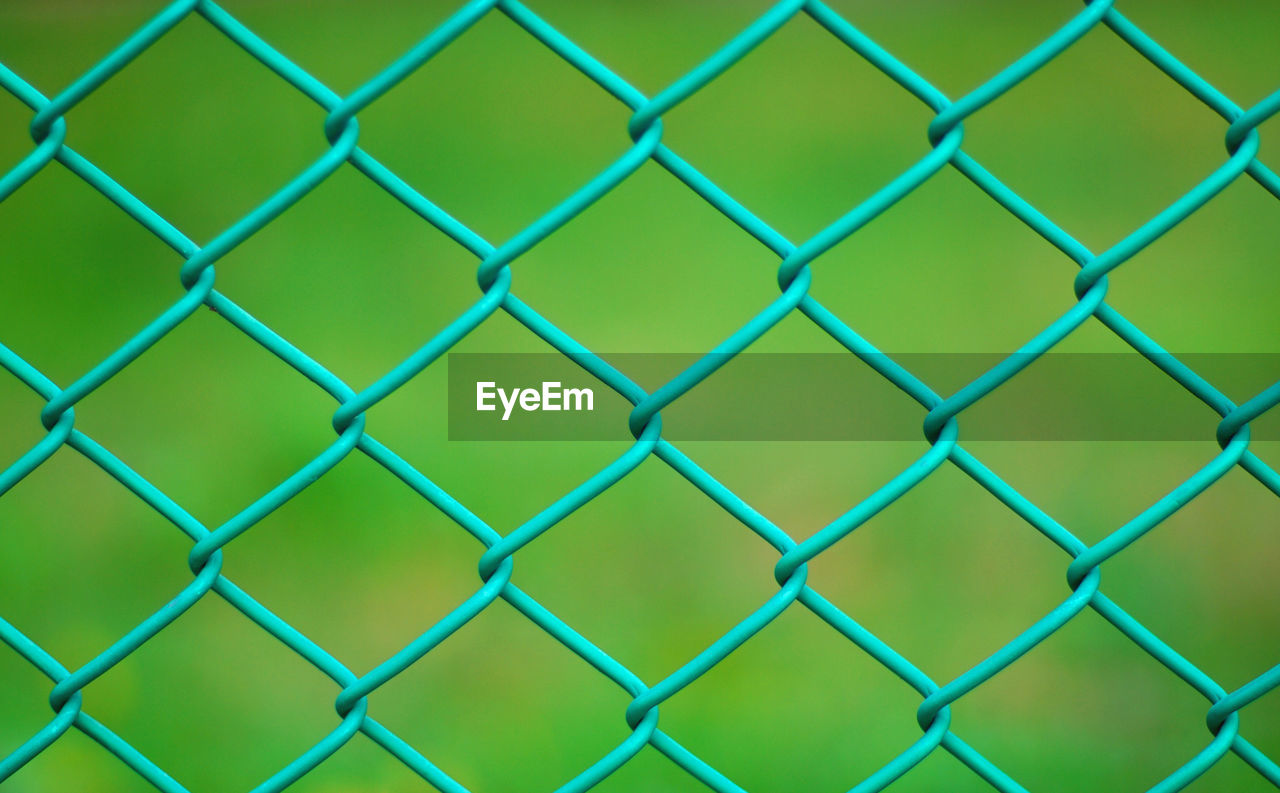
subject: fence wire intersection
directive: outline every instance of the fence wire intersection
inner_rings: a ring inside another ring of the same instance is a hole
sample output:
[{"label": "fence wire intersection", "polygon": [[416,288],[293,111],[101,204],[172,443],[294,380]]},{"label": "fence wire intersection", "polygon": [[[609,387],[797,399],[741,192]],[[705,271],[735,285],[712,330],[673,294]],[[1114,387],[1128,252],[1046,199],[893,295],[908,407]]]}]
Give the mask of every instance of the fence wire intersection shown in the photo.
[{"label": "fence wire intersection", "polygon": [[[1249,422],[1280,402],[1280,382],[1238,406],[1105,302],[1109,274],[1245,174],[1280,199],[1280,177],[1258,159],[1258,126],[1280,110],[1280,89],[1249,109],[1241,108],[1152,40],[1105,0],[1089,3],[1060,29],[980,86],[954,102],[819,0],[780,1],[698,66],[649,99],[517,0],[476,0],[465,5],[400,58],[343,98],[282,55],[211,0],[173,2],[51,100],[0,63],[0,85],[33,110],[33,150],[0,178],[0,202],[56,159],[180,255],[183,296],[75,382],[62,388],[9,348],[0,345],[0,364],[47,401],[39,417],[48,434],[0,474],[0,496],[66,445],[94,463],[189,537],[191,581],[168,602],[83,666],[71,671],[2,617],[0,638],[52,681],[52,720],[0,761],[2,782],[75,727],[160,790],[175,793],[188,789],[84,709],[84,690],[212,591],[334,681],[339,724],[312,747],[253,789],[255,793],[285,790],[361,732],[441,792],[466,793],[468,789],[369,714],[369,696],[501,598],[633,697],[624,714],[631,734],[558,791],[586,791],[650,745],[713,791],[743,793],[743,789],[660,728],[657,708],[798,602],[921,694],[919,738],[850,789],[857,793],[884,789],[940,747],[1003,793],[1026,789],[953,731],[951,704],[1002,671],[1088,607],[1207,699],[1207,745],[1148,790],[1179,791],[1231,752],[1280,788],[1280,766],[1241,735],[1241,710],[1280,684],[1280,664],[1230,693],[1100,591],[1102,566],[1238,465],[1280,497],[1280,475],[1250,450]],[[506,242],[495,246],[436,205],[358,146],[357,115],[492,11],[500,12],[633,111],[627,128],[633,144],[597,176]],[[511,264],[650,161],[656,162],[779,257],[779,296],[696,363],[650,394],[513,294]],[[810,295],[811,263],[949,165],[1079,266],[1072,285],[1078,301],[995,367],[945,398],[868,342]],[[663,143],[661,119],[802,13],[935,112],[926,132],[931,147],[918,161],[815,235],[797,245],[772,228]],[[924,408],[923,436],[930,446],[918,459],[824,528],[799,543],[661,436],[661,411],[794,311],[800,312]],[[773,572],[779,590],[744,619],[666,678],[650,686],[511,582],[515,554],[652,456],[664,462],[780,553]],[[1001,96],[1101,24],[1226,121],[1226,161],[1157,215],[1110,248],[1095,254],[1002,183],[961,148],[964,120]],[[202,247],[66,144],[68,112],[165,34],[194,13],[326,111],[323,131],[331,147],[299,175]],[[346,162],[479,259],[479,299],[400,364],[358,392],[215,289],[214,263],[306,195]],[[1093,545],[1086,544],[969,453],[959,441],[958,416],[1093,317],[1222,417],[1215,431],[1221,451],[1158,501]],[[630,401],[634,445],[600,471],[504,536],[365,430],[365,413],[432,363],[500,309]],[[358,448],[486,546],[479,560],[481,586],[440,621],[364,675],[358,675],[222,575],[223,548]],[[1059,605],[963,674],[940,685],[808,585],[806,565],[949,461],[1072,558],[1066,569],[1069,593]],[[335,399],[334,440],[322,453],[220,526],[209,528],[75,426],[74,407],[204,304]]]}]

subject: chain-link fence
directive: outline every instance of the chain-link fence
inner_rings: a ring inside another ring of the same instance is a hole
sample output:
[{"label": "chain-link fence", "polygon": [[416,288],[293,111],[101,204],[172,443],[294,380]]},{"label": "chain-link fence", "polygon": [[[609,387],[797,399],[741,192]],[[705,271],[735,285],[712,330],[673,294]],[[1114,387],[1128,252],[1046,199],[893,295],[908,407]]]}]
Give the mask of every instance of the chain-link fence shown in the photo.
[{"label": "chain-link fence", "polygon": [[[658,710],[789,609],[807,610],[918,692],[920,737],[865,778],[847,780],[851,791],[884,790],[935,752],[948,753],[996,790],[1027,789],[964,735],[950,708],[1089,609],[1206,699],[1204,746],[1194,756],[1169,758],[1167,776],[1149,790],[1178,791],[1233,754],[1266,781],[1280,788],[1280,765],[1249,741],[1247,706],[1280,684],[1280,665],[1229,691],[1119,606],[1101,590],[1104,565],[1237,467],[1280,497],[1280,475],[1251,450],[1249,423],[1280,402],[1280,382],[1237,405],[1106,302],[1110,274],[1243,177],[1280,199],[1280,178],[1259,159],[1259,125],[1280,110],[1280,91],[1243,109],[1172,55],[1106,0],[1088,3],[1050,36],[965,96],[951,99],[819,0],[789,0],[776,4],[698,65],[652,96],[644,94],[518,0],[480,0],[466,4],[399,58],[345,96],[334,92],[211,0],[184,0],[169,5],[89,70],[50,98],[0,63],[0,84],[35,113],[29,126],[34,148],[0,177],[0,199],[8,198],[46,168],[66,168],[184,259],[178,274],[185,293],[112,352],[71,382],[56,383],[22,356],[0,345],[0,364],[46,402],[38,417],[46,434],[0,472],[0,495],[15,487],[65,446],[92,462],[190,539],[190,584],[86,663],[69,669],[16,625],[0,619],[0,639],[52,681],[52,719],[18,746],[1,746],[0,780],[9,779],[73,730],[87,735],[160,791],[189,789],[96,716],[86,689],[206,598],[220,598],[333,681],[337,689],[333,730],[254,789],[278,792],[303,779],[361,732],[433,788],[454,793],[469,789],[377,718],[376,692],[502,599],[629,695],[627,738],[558,789],[587,791],[651,746],[710,790],[742,791],[738,783],[663,729]],[[630,110],[630,148],[593,178],[508,240],[490,242],[361,148],[358,116],[489,14],[503,15]],[[999,364],[948,396],[938,393],[858,334],[855,320],[830,311],[811,294],[812,264],[939,173],[952,168],[1077,265],[1074,303]],[[778,258],[778,297],[697,363],[650,393],[516,296],[520,258],[623,183],[645,163],[656,163]],[[664,142],[663,119],[799,16],[805,16],[932,111],[926,154],[812,237],[793,240],[769,225]],[[776,592],[743,620],[661,679],[643,680],[511,581],[519,552],[652,457],[659,459],[777,551]],[[920,405],[927,448],[912,463],[803,542],[750,507],[751,494],[733,491],[662,436],[662,410],[714,374],[719,366],[798,313]],[[324,110],[323,129],[329,147],[303,171],[211,240],[200,245],[68,144],[67,114],[185,19],[198,16]],[[1226,143],[1220,166],[1106,251],[1090,250],[965,152],[965,122],[1091,33],[1116,36],[1221,119]],[[476,302],[371,385],[356,389],[217,289],[216,264],[333,175],[349,166],[478,259]],[[1088,544],[999,476],[963,445],[963,412],[1094,319],[1222,417],[1215,429],[1221,452],[1133,518]],[[365,415],[492,317],[503,312],[634,404],[628,427],[636,440],[624,453],[519,526],[494,527],[367,431]],[[363,455],[397,478],[482,544],[479,587],[444,617],[373,668],[357,673],[223,574],[224,557],[236,553],[234,541],[351,455]],[[944,466],[955,466],[1061,551],[1068,586],[1061,603],[967,671],[947,681],[933,678],[807,584],[807,565]],[[76,408],[204,306],[335,400],[332,445],[223,523],[208,526],[76,426]],[[5,415],[6,428],[36,417]],[[6,271],[29,265],[7,259]]]}]

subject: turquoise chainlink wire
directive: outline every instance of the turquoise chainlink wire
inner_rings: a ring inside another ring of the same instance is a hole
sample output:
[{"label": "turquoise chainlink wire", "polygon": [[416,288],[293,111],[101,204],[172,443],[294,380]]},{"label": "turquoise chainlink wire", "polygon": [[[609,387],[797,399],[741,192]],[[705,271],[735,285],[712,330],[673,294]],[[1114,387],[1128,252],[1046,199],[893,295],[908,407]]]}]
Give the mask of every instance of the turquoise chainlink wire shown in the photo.
[{"label": "turquoise chainlink wire", "polygon": [[[1280,767],[1240,734],[1240,710],[1280,685],[1280,664],[1229,693],[1100,591],[1101,566],[1238,465],[1280,498],[1280,475],[1250,451],[1249,422],[1280,402],[1280,382],[1238,406],[1105,302],[1109,274],[1245,174],[1280,200],[1280,178],[1258,159],[1258,126],[1280,110],[1280,91],[1243,110],[1152,40],[1105,0],[1091,2],[1053,35],[973,91],[953,102],[819,0],[780,1],[696,68],[649,99],[516,0],[478,0],[468,3],[409,51],[348,96],[341,97],[287,59],[211,0],[175,1],[51,100],[0,63],[0,85],[33,110],[31,152],[0,178],[0,202],[55,159],[181,255],[182,297],[79,379],[62,388],[1,344],[0,364],[47,401],[39,417],[48,434],[0,474],[0,496],[66,445],[93,462],[190,538],[190,582],[166,604],[80,668],[71,671],[1,617],[0,638],[53,681],[50,722],[0,761],[1,782],[73,728],[91,737],[160,791],[179,793],[187,789],[83,708],[83,690],[212,591],[335,682],[337,725],[322,740],[253,789],[257,793],[285,790],[361,731],[441,792],[464,793],[468,790],[369,714],[367,697],[501,598],[633,697],[624,715],[632,734],[558,790],[585,792],[649,744],[715,792],[744,790],[658,727],[660,705],[719,662],[797,601],[920,693],[919,739],[850,790],[881,791],[941,746],[999,792],[1026,790],[952,730],[950,705],[1000,672],[1088,607],[1207,699],[1208,743],[1149,791],[1179,791],[1231,751],[1280,788]],[[358,114],[491,12],[502,13],[633,111],[627,128],[633,144],[607,168],[510,240],[495,246],[439,208],[358,146]],[[779,297],[687,370],[649,394],[512,294],[512,263],[650,161],[655,161],[779,257]],[[949,165],[1078,265],[1072,286],[1077,302],[999,364],[945,399],[872,345],[810,295],[811,263]],[[799,13],[806,15],[936,113],[926,132],[931,148],[917,162],[817,234],[797,245],[753,214],[662,142],[662,116],[730,68]],[[661,436],[661,411],[797,310],[922,406],[927,452],[823,529],[799,544]],[[515,554],[653,454],[780,553],[773,574],[780,589],[752,614],[667,677],[649,685],[511,583]],[[193,241],[66,144],[66,113],[189,15],[198,15],[327,112],[322,128],[331,148],[267,200],[203,246]],[[1225,162],[1170,205],[1115,245],[1095,255],[961,150],[964,120],[1009,90],[1101,24],[1225,120]],[[479,299],[398,366],[358,392],[216,290],[214,263],[312,190],[346,162],[478,258]],[[1221,451],[1182,484],[1090,547],[986,467],[959,443],[959,415],[1079,327],[1092,316],[1222,417],[1215,431]],[[418,374],[500,309],[633,403],[629,424],[636,441],[624,454],[520,526],[502,535],[364,430],[364,413]],[[375,461],[486,546],[479,560],[480,587],[445,617],[366,675],[357,675],[220,573],[224,547],[356,450]],[[1069,593],[1059,605],[978,664],[941,685],[806,584],[807,564],[949,461],[1072,558],[1065,571]],[[75,426],[74,407],[192,314],[204,304],[333,397],[335,441],[321,454],[220,526],[209,528]]]}]

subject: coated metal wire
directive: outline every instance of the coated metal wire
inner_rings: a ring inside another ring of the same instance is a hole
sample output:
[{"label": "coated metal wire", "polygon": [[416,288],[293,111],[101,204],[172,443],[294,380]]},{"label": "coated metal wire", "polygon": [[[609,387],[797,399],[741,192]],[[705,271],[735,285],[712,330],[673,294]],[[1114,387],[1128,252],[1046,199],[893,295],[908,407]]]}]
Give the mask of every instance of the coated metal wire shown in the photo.
[{"label": "coated metal wire", "polygon": [[[630,736],[558,789],[586,791],[650,745],[709,788],[724,793],[743,789],[659,728],[659,708],[790,607],[806,608],[918,692],[920,737],[851,790],[880,791],[941,748],[1000,792],[1026,789],[953,731],[951,704],[992,678],[1088,608],[1207,699],[1208,743],[1149,790],[1178,791],[1232,752],[1279,788],[1280,767],[1242,735],[1240,710],[1280,684],[1280,664],[1230,693],[1100,591],[1102,566],[1238,465],[1280,497],[1280,475],[1251,452],[1249,422],[1280,402],[1280,382],[1238,406],[1105,302],[1109,274],[1245,174],[1280,199],[1280,178],[1257,158],[1260,124],[1280,110],[1280,91],[1244,110],[1184,65],[1104,0],[1088,4],[1048,38],[973,91],[953,101],[819,0],[780,1],[702,63],[650,99],[516,0],[470,1],[397,60],[344,98],[320,83],[211,0],[178,0],[167,7],[52,99],[0,63],[0,85],[32,109],[32,151],[0,178],[1,201],[55,160],[101,193],[181,256],[184,295],[89,371],[63,388],[3,345],[0,364],[47,401],[39,417],[48,434],[0,473],[0,496],[66,445],[93,462],[190,538],[191,581],[171,600],[88,662],[72,671],[1,617],[0,638],[53,682],[49,723],[0,760],[2,782],[72,729],[82,731],[159,790],[178,793],[186,788],[86,710],[83,689],[213,592],[334,681],[337,722],[330,733],[253,790],[282,791],[322,763],[360,731],[439,791],[462,793],[467,789],[372,716],[368,697],[501,598],[633,697],[625,712]],[[630,148],[589,182],[507,241],[494,245],[431,202],[359,146],[357,115],[490,13],[503,14],[630,109]],[[779,297],[702,359],[650,394],[514,296],[512,266],[524,254],[650,161],[656,162],[779,257]],[[997,366],[945,398],[874,347],[810,295],[810,263],[949,165],[1077,264],[1074,304]],[[927,154],[817,234],[797,244],[769,226],[663,143],[661,119],[801,13],[934,111]],[[922,406],[927,452],[816,534],[798,543],[661,436],[661,411],[796,310]],[[777,550],[777,592],[743,621],[662,680],[647,684],[511,582],[515,554],[654,455]],[[330,148],[261,205],[200,246],[66,144],[67,113],[185,18],[194,13],[326,111],[323,127]],[[1225,161],[1190,190],[1112,247],[1095,254],[1020,197],[963,150],[964,121],[1100,26],[1104,26],[1225,121]],[[400,364],[363,390],[355,390],[215,289],[215,263],[313,189],[347,163],[478,258],[478,300]],[[1158,501],[1093,545],[1086,544],[986,467],[959,442],[958,416],[1093,317],[1222,417],[1215,430],[1220,452]],[[628,423],[636,440],[624,454],[505,536],[365,431],[365,412],[410,380],[497,311],[505,312],[635,404]],[[357,675],[222,574],[224,548],[356,450],[379,464],[481,542],[480,587],[440,621],[366,674]],[[1061,603],[984,660],[949,682],[937,682],[806,584],[807,564],[948,462],[965,473],[1066,554],[1068,591]],[[334,440],[322,453],[220,526],[207,526],[75,426],[74,407],[194,313],[204,304],[335,399]]]}]

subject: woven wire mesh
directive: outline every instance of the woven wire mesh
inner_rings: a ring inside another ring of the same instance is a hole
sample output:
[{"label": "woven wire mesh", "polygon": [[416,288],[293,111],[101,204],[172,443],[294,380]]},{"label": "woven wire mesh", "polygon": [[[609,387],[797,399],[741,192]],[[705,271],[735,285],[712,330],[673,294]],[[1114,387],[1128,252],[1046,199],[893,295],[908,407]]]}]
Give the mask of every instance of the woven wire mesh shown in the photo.
[{"label": "woven wire mesh", "polygon": [[[369,697],[501,598],[631,696],[626,739],[558,789],[587,791],[650,746],[708,788],[724,792],[744,789],[660,728],[659,708],[789,609],[807,609],[920,694],[919,738],[865,779],[849,781],[851,791],[883,790],[936,751],[947,752],[996,790],[1026,789],[953,729],[951,705],[997,675],[1089,608],[1207,700],[1205,748],[1176,762],[1152,791],[1178,791],[1232,753],[1280,788],[1280,766],[1246,739],[1239,711],[1280,684],[1280,664],[1229,692],[1100,591],[1102,566],[1238,466],[1279,497],[1280,475],[1250,450],[1250,422],[1280,402],[1280,382],[1238,405],[1106,303],[1109,275],[1244,175],[1280,199],[1280,178],[1258,158],[1260,124],[1280,110],[1280,90],[1248,109],[1239,107],[1103,0],[1086,4],[1067,24],[971,92],[953,101],[821,1],[780,1],[695,68],[652,97],[643,94],[517,0],[469,2],[398,59],[346,96],[337,95],[212,1],[182,0],[167,7],[52,99],[0,63],[0,85],[35,112],[29,129],[36,147],[0,178],[1,201],[55,161],[98,191],[185,260],[178,274],[186,293],[107,357],[68,385],[58,385],[9,348],[0,345],[0,364],[46,402],[39,419],[48,434],[0,472],[1,496],[66,445],[95,464],[189,538],[191,581],[167,603],[81,667],[70,670],[19,629],[0,617],[0,638],[52,681],[52,720],[18,747],[0,747],[0,781],[6,780],[73,729],[83,732],[160,791],[186,791],[180,782],[92,715],[81,692],[208,596],[222,599],[337,684],[335,725],[329,734],[256,787],[256,791],[281,791],[305,776],[361,732],[437,790],[455,793],[468,789],[373,716]],[[502,14],[633,112],[627,130],[634,144],[595,177],[510,239],[495,245],[453,217],[360,147],[357,116],[489,14]],[[997,366],[945,398],[879,350],[810,294],[810,264],[947,167],[957,171],[1078,266],[1074,304]],[[777,256],[779,297],[698,362],[650,394],[515,296],[511,288],[520,257],[607,194],[649,161],[659,165]],[[708,85],[799,14],[808,18],[937,114],[926,130],[931,149],[903,172],[809,239],[793,241],[760,219],[663,142],[663,116]],[[826,527],[799,543],[662,436],[661,411],[797,311],[923,407],[925,453]],[[201,246],[67,145],[66,114],[188,16],[198,16],[324,110],[328,150],[262,204]],[[740,623],[661,680],[645,682],[513,583],[514,558],[527,546],[654,455],[777,551],[777,592]],[[1104,252],[1092,252],[965,153],[963,123],[1099,26],[1111,32],[1225,121],[1225,158],[1220,166],[1162,211]],[[215,263],[347,164],[476,257],[480,295],[474,304],[377,381],[357,391],[216,289]],[[1215,432],[1221,452],[1153,504],[1090,546],[994,473],[960,443],[960,415],[1093,318],[1221,416]],[[517,528],[502,534],[365,430],[365,413],[411,380],[497,312],[504,312],[634,404],[629,427],[636,441],[622,455]],[[483,544],[479,587],[449,614],[374,668],[359,675],[222,574],[224,553],[234,553],[232,542],[351,454],[367,456]],[[945,465],[954,465],[1062,551],[1069,591],[1061,603],[971,669],[948,681],[936,681],[807,584],[808,564]],[[331,421],[337,437],[323,452],[221,525],[207,526],[76,426],[74,408],[202,307],[206,306],[338,402]]]}]

